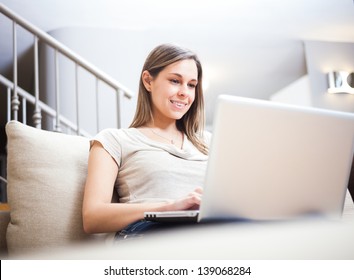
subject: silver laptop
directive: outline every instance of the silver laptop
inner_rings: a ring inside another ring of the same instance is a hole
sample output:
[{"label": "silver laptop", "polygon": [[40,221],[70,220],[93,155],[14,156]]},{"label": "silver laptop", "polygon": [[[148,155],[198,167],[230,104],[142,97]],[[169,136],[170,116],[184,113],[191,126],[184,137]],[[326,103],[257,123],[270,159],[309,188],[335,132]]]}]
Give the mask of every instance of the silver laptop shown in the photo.
[{"label": "silver laptop", "polygon": [[147,220],[172,222],[177,221],[190,221],[197,222],[209,220],[227,219],[270,220],[288,219],[311,215],[318,215],[331,218],[340,217],[342,212],[353,158],[354,136],[354,114],[307,107],[301,107],[254,99],[222,95],[218,99],[214,122],[213,136],[211,145],[202,201],[200,211],[148,212],[144,213]]}]

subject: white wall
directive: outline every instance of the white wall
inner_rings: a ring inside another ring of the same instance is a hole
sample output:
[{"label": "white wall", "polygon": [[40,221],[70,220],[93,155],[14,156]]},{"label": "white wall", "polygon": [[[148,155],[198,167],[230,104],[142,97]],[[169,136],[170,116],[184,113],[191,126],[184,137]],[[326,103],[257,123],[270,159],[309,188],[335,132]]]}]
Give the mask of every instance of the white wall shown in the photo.
[{"label": "white wall", "polygon": [[270,98],[271,101],[274,101],[282,103],[287,103],[295,105],[306,106],[312,106],[311,97],[310,83],[308,75],[306,75],[279,91],[273,94]]}]

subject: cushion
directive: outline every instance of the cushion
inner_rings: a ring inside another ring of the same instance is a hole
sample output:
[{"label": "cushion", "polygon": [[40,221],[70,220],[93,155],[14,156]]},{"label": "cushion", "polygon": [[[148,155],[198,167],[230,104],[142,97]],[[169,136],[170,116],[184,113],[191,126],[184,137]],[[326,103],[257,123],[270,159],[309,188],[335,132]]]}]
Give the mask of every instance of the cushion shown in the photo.
[{"label": "cushion", "polygon": [[73,242],[91,237],[83,231],[82,218],[81,212],[84,186],[87,173],[87,164],[89,149],[89,140],[84,137],[46,131],[34,128],[15,121],[10,121],[6,126],[6,132],[8,139],[8,161],[7,165],[8,177],[8,201],[11,213],[11,217],[7,232],[7,241],[9,256],[27,253],[30,250],[58,247]]}]

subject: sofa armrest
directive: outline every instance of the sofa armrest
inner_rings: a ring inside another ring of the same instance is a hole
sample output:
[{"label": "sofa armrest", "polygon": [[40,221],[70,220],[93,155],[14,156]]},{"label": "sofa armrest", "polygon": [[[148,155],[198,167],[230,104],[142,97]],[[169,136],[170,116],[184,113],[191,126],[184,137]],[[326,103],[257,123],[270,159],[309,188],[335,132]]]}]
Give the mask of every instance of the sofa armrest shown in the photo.
[{"label": "sofa armrest", "polygon": [[6,233],[8,225],[10,221],[10,211],[0,211],[0,258],[7,255],[7,250]]}]

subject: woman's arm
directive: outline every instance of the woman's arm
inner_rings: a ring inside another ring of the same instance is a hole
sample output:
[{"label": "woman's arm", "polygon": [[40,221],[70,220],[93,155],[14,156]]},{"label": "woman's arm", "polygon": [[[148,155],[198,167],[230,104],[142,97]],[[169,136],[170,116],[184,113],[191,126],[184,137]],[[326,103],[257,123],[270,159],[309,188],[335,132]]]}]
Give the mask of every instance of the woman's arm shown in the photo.
[{"label": "woman's arm", "polygon": [[184,198],[169,202],[163,203],[129,204],[111,203],[112,196],[114,188],[114,184],[118,173],[118,167],[116,163],[106,150],[102,146],[99,142],[95,142],[90,151],[88,165],[88,174],[85,186],[83,205],[83,224],[85,232],[89,233],[110,232],[115,232],[122,229],[131,223],[143,218],[146,211],[165,211],[189,209],[199,207],[202,192],[200,188],[189,194]]}]

